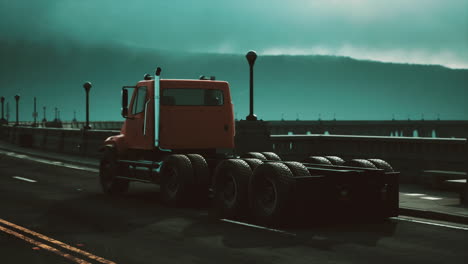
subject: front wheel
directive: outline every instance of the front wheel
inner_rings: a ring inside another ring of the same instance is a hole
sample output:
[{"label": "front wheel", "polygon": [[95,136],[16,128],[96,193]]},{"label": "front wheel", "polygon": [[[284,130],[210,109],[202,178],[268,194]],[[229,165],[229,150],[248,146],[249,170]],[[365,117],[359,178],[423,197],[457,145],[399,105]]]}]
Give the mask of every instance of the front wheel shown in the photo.
[{"label": "front wheel", "polygon": [[117,161],[117,154],[113,148],[106,148],[104,151],[103,156],[100,161],[99,178],[101,187],[104,193],[111,195],[119,195],[127,192],[129,188],[129,181],[127,180],[117,178],[118,174],[120,170]]},{"label": "front wheel", "polygon": [[161,168],[161,183],[160,188],[161,194],[161,198],[165,204],[175,207],[179,207],[188,204],[189,199],[193,198],[192,195],[194,191],[194,171],[190,159],[186,155],[174,154],[169,156],[165,159]]}]

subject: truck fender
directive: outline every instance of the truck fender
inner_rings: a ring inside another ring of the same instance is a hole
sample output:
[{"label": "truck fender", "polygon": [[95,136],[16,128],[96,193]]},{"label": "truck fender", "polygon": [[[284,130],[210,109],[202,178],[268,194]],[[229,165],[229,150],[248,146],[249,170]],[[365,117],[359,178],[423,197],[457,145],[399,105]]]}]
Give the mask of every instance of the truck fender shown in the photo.
[{"label": "truck fender", "polygon": [[100,152],[104,151],[105,148],[108,147],[114,148],[117,152],[121,154],[125,152],[127,148],[125,143],[124,136],[122,135],[117,135],[115,136],[111,136],[106,139],[103,144],[99,149]]}]

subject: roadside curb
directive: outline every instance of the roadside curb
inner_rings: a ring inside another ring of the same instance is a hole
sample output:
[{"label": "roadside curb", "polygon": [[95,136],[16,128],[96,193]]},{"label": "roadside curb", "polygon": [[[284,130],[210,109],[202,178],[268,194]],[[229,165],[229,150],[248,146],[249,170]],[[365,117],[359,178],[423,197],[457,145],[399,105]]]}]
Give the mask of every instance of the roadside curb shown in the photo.
[{"label": "roadside curb", "polygon": [[459,215],[455,214],[450,214],[436,211],[432,211],[412,208],[406,207],[400,207],[399,210],[400,215],[416,217],[442,221],[464,224],[468,225],[468,216]]}]

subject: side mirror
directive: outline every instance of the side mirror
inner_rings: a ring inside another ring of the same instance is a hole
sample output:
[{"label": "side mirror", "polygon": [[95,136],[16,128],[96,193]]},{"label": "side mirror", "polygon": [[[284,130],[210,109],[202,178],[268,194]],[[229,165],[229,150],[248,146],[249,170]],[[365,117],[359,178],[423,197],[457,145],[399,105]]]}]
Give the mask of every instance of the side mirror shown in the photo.
[{"label": "side mirror", "polygon": [[128,114],[128,90],[124,88],[122,90],[122,104],[121,115],[125,118],[127,118]]}]

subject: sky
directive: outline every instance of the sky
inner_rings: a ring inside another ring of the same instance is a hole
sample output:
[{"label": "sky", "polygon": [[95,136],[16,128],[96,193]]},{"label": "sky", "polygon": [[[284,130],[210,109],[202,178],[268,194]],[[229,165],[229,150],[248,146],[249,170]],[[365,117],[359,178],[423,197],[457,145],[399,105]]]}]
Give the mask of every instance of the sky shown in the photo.
[{"label": "sky", "polygon": [[256,50],[261,55],[334,55],[388,62],[427,64],[438,64],[452,68],[468,68],[468,0],[266,0],[240,0],[232,1],[210,0],[176,0],[166,1],[144,0],[123,1],[109,0],[0,0],[0,38],[10,40],[23,39],[59,43],[75,42],[84,45],[107,44],[121,44],[133,47],[182,52],[200,52],[242,54],[251,49]]}]

